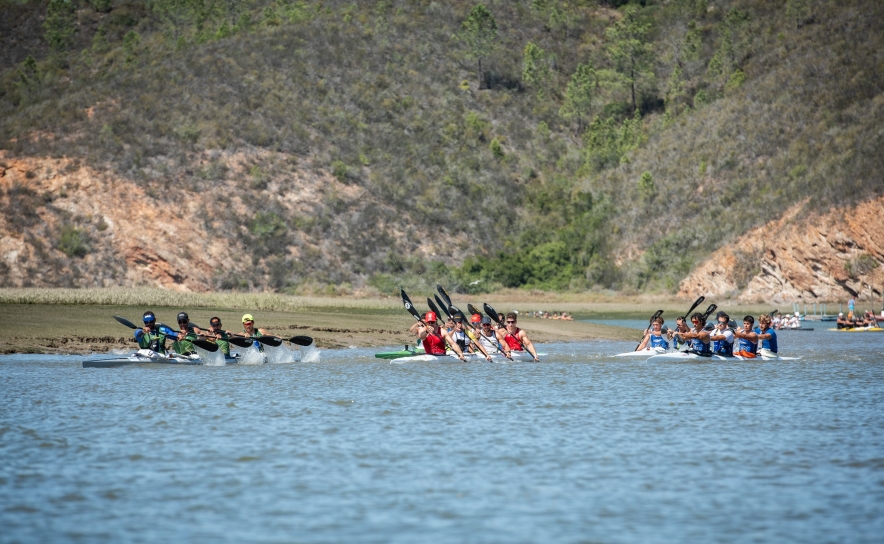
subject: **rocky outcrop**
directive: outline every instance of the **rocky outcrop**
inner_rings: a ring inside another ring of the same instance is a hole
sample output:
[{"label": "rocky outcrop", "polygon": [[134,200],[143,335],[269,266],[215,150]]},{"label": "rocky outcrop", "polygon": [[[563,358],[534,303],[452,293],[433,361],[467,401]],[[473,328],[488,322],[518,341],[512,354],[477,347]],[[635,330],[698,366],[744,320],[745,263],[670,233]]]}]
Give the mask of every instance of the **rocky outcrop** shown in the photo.
[{"label": "rocky outcrop", "polygon": [[715,252],[680,284],[680,295],[687,297],[699,296],[732,297],[744,302],[836,301],[855,296],[860,300],[881,300],[884,280],[884,198],[875,198],[848,210],[837,210],[818,215],[804,214],[802,205],[794,206],[781,218],[755,229]]},{"label": "rocky outcrop", "polygon": [[[148,179],[139,179],[83,165],[79,160],[11,157],[0,150],[0,287],[93,287],[146,285],[185,291],[206,291],[221,288],[276,289],[293,278],[324,278],[326,282],[354,281],[361,263],[354,256],[360,252],[383,255],[392,247],[431,252],[434,248],[415,246],[394,210],[358,186],[345,184],[328,174],[307,168],[282,168],[273,175],[258,176],[253,165],[257,162],[284,162],[274,157],[219,154],[208,161],[194,156],[194,169],[214,167],[213,178],[197,189],[190,180],[143,169]],[[372,252],[372,243],[386,243],[383,252]],[[266,224],[256,225],[262,213]],[[285,224],[273,223],[278,216]]]}]

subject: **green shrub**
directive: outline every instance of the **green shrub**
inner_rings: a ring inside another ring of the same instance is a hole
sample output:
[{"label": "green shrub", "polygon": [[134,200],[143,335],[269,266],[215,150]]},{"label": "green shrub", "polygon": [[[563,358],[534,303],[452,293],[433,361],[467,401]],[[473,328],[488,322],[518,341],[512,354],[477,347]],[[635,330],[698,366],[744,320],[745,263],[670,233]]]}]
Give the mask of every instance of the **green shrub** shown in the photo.
[{"label": "green shrub", "polygon": [[84,231],[69,225],[66,225],[61,228],[57,248],[69,257],[76,257],[81,258],[88,254],[90,250],[88,234]]}]

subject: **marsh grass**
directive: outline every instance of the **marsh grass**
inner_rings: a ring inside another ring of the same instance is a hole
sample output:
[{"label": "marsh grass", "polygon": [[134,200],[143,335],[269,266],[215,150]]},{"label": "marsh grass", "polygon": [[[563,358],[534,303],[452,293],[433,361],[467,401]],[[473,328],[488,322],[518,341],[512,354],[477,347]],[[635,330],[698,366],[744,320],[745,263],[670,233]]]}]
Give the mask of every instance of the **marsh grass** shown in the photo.
[{"label": "marsh grass", "polygon": [[142,308],[164,307],[175,308],[249,309],[286,312],[302,311],[308,309],[332,308],[354,310],[391,310],[400,307],[400,300],[379,298],[327,297],[293,296],[268,293],[241,293],[233,292],[211,293],[185,293],[155,288],[136,287],[132,288],[82,289],[48,288],[0,289],[0,304],[132,306]]}]

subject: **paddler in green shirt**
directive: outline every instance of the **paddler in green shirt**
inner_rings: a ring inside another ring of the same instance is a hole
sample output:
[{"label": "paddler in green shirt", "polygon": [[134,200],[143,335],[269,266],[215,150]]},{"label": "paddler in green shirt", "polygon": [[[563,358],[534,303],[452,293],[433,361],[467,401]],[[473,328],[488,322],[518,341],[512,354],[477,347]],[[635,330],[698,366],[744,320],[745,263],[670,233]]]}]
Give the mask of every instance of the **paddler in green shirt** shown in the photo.
[{"label": "paddler in green shirt", "polygon": [[159,331],[157,326],[155,314],[151,311],[146,311],[143,315],[144,328],[135,330],[134,336],[138,344],[140,349],[148,349],[162,355],[166,353],[165,343],[167,339],[166,335]]},{"label": "paddler in green shirt", "polygon": [[[254,327],[254,317],[250,314],[244,314],[242,318],[243,327],[245,336],[250,337],[256,337],[267,336],[269,335],[266,330]],[[256,342],[255,344],[259,351],[263,351],[263,345]]]},{"label": "paddler in green shirt", "polygon": [[210,320],[210,330],[205,332],[205,335],[209,340],[214,342],[224,354],[225,356],[230,357],[230,345],[228,340],[229,336],[228,332],[223,330],[221,321],[219,317],[212,317]]},{"label": "paddler in green shirt", "polygon": [[195,353],[192,341],[197,340],[202,332],[200,329],[192,325],[189,321],[189,315],[185,312],[180,312],[177,317],[177,321],[180,328],[177,341],[173,343],[172,349],[180,355],[189,355]]}]

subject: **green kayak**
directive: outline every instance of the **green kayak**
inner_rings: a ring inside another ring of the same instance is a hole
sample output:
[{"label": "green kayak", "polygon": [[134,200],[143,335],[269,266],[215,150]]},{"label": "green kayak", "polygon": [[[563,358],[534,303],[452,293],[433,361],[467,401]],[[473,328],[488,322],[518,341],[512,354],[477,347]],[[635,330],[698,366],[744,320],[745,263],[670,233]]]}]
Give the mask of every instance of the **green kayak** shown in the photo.
[{"label": "green kayak", "polygon": [[412,345],[406,345],[403,350],[390,352],[376,353],[374,357],[382,359],[394,359],[425,354],[425,351],[422,347],[416,348]]}]

